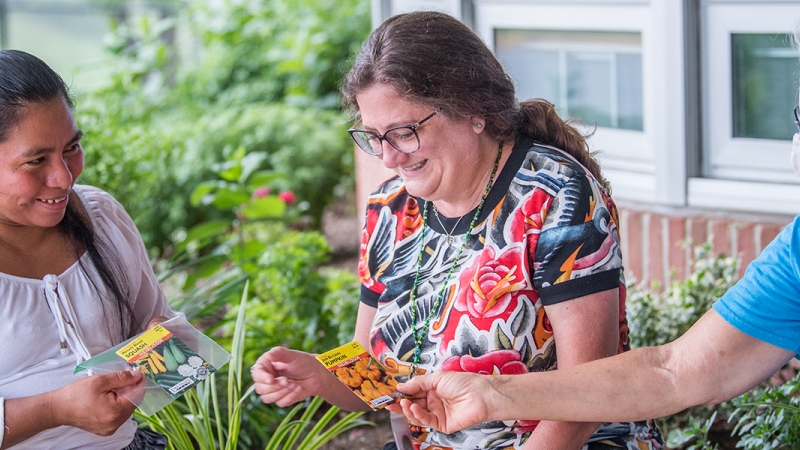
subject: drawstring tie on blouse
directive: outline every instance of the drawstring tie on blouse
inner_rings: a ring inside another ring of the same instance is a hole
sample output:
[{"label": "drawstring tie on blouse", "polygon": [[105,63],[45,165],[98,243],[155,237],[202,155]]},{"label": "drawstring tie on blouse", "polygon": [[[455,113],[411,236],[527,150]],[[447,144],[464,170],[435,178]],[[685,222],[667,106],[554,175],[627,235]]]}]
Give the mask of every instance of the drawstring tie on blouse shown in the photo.
[{"label": "drawstring tie on blouse", "polygon": [[84,343],[84,340],[80,329],[77,325],[76,315],[71,303],[63,286],[57,276],[51,274],[44,277],[45,289],[45,295],[49,307],[55,319],[59,332],[61,351],[61,355],[67,355],[71,349],[76,356],[77,364],[89,359],[91,356]]}]

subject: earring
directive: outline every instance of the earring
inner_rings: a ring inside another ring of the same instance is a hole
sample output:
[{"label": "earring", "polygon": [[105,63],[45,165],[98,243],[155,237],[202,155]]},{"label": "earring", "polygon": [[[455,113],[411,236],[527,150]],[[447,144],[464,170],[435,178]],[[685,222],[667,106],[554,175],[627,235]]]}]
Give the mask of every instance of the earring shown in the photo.
[{"label": "earring", "polygon": [[480,128],[484,125],[481,123],[477,123],[477,127]]}]

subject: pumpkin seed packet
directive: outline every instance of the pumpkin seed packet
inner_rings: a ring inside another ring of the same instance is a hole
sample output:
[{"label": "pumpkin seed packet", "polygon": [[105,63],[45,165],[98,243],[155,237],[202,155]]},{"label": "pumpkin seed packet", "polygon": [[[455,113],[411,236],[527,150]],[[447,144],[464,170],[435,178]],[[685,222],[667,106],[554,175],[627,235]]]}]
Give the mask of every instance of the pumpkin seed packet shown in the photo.
[{"label": "pumpkin seed packet", "polygon": [[138,370],[145,375],[142,382],[116,391],[134,403],[143,414],[151,416],[198,384],[230,360],[231,355],[211,339],[195,328],[184,318],[179,316],[155,326],[136,336],[77,365],[75,373],[86,370],[90,373],[104,373],[126,370]]},{"label": "pumpkin seed packet", "polygon": [[316,356],[319,361],[343,383],[374,410],[381,409],[388,405],[395,403],[406,395],[396,390],[397,383],[392,376],[388,374],[383,366],[376,360],[357,342],[354,341]]}]

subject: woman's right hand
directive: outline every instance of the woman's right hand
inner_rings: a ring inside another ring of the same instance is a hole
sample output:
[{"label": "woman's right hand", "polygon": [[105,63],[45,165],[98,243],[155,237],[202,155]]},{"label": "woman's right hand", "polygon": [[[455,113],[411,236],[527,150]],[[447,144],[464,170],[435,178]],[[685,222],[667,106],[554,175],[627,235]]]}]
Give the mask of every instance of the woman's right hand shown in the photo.
[{"label": "woman's right hand", "polygon": [[262,355],[251,368],[251,372],[256,391],[264,403],[274,403],[281,408],[298,402],[312,396],[321,395],[321,385],[324,378],[320,372],[324,368],[314,356],[308,353],[289,349],[282,347],[274,347]]},{"label": "woman's right hand", "polygon": [[0,448],[4,449],[24,441],[45,430],[64,425],[72,426],[102,436],[110,436],[130,418],[136,406],[114,391],[138,384],[142,379],[142,374],[135,371],[120,371],[82,378],[56,390],[27,397],[5,399],[5,423],[6,429]]},{"label": "woman's right hand", "polygon": [[397,389],[411,397],[403,399],[397,404],[386,407],[391,411],[404,414],[412,425],[430,427],[449,434],[488,420],[491,409],[488,403],[494,391],[489,381],[497,377],[471,373],[438,371],[433,373],[415,377],[407,382],[398,384]]},{"label": "woman's right hand", "polygon": [[55,391],[55,407],[59,408],[65,425],[70,425],[101,436],[110,436],[124,423],[129,420],[136,406],[125,397],[114,392],[141,382],[142,374],[137,371],[119,371],[110,373],[95,375],[83,378]]}]

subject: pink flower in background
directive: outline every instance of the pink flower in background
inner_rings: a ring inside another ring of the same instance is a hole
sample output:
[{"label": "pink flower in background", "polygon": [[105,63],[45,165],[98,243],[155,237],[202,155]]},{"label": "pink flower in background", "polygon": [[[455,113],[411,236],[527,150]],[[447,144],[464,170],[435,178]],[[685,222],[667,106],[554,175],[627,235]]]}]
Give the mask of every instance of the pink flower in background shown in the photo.
[{"label": "pink flower in background", "polygon": [[252,193],[252,198],[256,199],[260,198],[265,197],[271,194],[271,191],[269,187],[263,186],[254,190],[253,195]]},{"label": "pink flower in background", "polygon": [[296,195],[291,191],[282,191],[278,196],[284,203],[289,204],[294,204],[296,201]]}]

